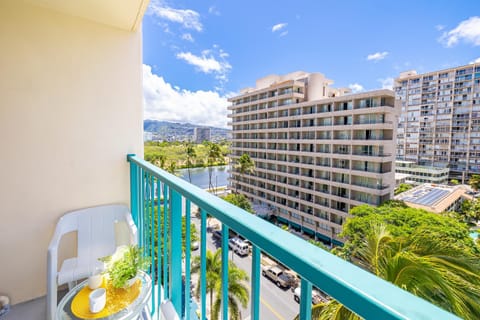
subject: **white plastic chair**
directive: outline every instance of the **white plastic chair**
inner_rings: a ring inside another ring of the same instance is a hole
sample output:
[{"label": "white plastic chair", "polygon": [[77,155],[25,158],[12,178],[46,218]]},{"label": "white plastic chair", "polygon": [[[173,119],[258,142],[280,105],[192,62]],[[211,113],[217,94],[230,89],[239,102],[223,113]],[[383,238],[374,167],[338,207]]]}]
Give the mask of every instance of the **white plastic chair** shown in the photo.
[{"label": "white plastic chair", "polygon": [[[132,219],[129,208],[124,205],[103,205],[101,206],[77,210],[67,213],[59,219],[52,239],[48,248],[47,271],[47,320],[54,320],[57,304],[57,286],[68,283],[71,290],[74,281],[86,278],[93,272],[103,264],[97,259],[115,253],[117,245],[126,244],[137,244],[137,229]],[[77,257],[64,260],[59,271],[57,269],[58,261],[58,248],[62,236],[73,231],[77,231]],[[129,236],[128,243],[117,243],[115,228],[116,222],[125,222],[129,230]]]}]

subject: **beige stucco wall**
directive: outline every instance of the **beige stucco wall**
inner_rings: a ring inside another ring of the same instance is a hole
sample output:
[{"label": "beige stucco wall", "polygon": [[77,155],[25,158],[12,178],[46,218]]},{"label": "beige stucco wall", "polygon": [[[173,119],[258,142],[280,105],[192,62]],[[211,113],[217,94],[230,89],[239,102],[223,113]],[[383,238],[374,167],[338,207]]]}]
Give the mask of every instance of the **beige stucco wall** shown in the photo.
[{"label": "beige stucco wall", "polygon": [[46,294],[46,264],[47,248],[57,220],[65,211],[100,204],[129,202],[129,175],[126,153],[143,154],[142,139],[141,31],[129,32],[47,10],[11,2],[0,2],[0,251],[0,294],[9,294],[14,304]]}]

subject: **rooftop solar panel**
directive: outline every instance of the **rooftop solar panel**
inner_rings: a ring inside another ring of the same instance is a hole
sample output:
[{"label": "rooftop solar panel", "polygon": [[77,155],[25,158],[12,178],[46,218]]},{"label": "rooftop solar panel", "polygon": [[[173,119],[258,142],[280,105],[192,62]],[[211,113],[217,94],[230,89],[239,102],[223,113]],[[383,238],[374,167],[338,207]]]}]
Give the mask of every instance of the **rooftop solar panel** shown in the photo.
[{"label": "rooftop solar panel", "polygon": [[436,189],[432,189],[431,191],[418,198],[413,200],[412,202],[424,205],[429,206],[435,203],[443,197],[449,193],[449,191],[448,190]]}]

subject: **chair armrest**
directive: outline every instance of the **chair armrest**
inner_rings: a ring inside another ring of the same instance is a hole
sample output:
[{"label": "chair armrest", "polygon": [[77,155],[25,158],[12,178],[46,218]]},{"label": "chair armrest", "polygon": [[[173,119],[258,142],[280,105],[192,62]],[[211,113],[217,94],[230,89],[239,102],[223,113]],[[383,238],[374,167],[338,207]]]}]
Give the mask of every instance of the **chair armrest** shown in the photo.
[{"label": "chair armrest", "polygon": [[61,239],[63,235],[60,231],[58,227],[57,227],[51,240],[48,247],[48,252],[51,252],[55,251],[55,253],[58,249],[59,244]]},{"label": "chair armrest", "polygon": [[53,236],[48,247],[47,260],[47,268],[48,276],[51,277],[55,277],[55,281],[56,279],[57,272],[58,256],[58,249],[60,241],[63,235],[60,229],[57,224],[57,226]]},{"label": "chair armrest", "polygon": [[129,213],[127,214],[126,215],[126,222],[130,232],[130,244],[137,245],[138,243],[137,227],[136,226],[134,222],[130,213]]}]

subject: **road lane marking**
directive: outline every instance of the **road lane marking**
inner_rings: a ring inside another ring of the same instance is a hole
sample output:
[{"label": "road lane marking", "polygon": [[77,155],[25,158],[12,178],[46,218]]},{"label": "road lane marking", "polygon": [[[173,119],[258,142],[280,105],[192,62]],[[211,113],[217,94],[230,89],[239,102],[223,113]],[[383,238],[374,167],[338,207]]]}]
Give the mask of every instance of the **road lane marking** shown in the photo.
[{"label": "road lane marking", "polygon": [[[260,296],[260,301],[266,308],[272,312],[274,316],[275,316],[280,320],[285,320],[285,318],[280,315],[280,314],[276,312],[272,306],[261,297]],[[250,290],[251,293],[251,289],[250,285],[247,284],[247,286]]]}]

